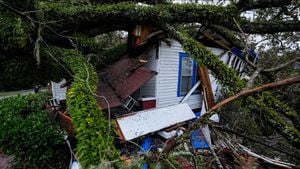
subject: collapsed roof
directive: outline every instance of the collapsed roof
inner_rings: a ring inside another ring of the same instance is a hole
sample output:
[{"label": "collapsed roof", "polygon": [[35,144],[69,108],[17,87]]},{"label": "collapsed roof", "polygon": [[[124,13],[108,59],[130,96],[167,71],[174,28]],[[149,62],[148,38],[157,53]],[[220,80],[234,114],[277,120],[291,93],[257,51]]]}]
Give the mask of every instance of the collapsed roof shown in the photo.
[{"label": "collapsed roof", "polygon": [[144,84],[152,78],[157,73],[143,66],[144,63],[140,61],[141,57],[136,58],[132,58],[125,56],[119,60],[111,65],[105,68],[101,72],[101,78],[98,83],[97,94],[106,98],[98,98],[98,103],[101,108],[106,109],[109,107],[112,108],[116,107],[121,106],[127,97],[128,97],[140,88]]}]

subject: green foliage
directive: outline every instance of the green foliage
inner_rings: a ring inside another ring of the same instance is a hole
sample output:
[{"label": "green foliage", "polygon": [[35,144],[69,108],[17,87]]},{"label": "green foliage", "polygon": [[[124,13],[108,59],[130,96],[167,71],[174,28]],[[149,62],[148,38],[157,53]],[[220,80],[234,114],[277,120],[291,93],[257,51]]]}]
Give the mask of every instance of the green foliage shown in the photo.
[{"label": "green foliage", "polygon": [[[34,1],[36,0],[12,0],[14,1],[8,0],[1,0],[10,6],[15,8],[19,10],[20,11],[31,10],[33,9]],[[0,10],[1,10],[2,6],[0,6]],[[4,8],[3,6],[3,11],[4,9],[8,9],[6,8]]]},{"label": "green foliage", "polygon": [[[197,58],[198,65],[206,65],[215,75],[219,82],[225,90],[225,94],[230,95],[235,94],[244,88],[245,88],[245,82],[240,79],[232,69],[227,66],[215,55],[205,47],[198,42],[191,38],[183,34],[179,34],[172,32],[177,39],[182,43],[184,50],[188,52],[192,57]],[[271,126],[275,129],[290,142],[293,146],[299,147],[300,143],[300,133],[297,129],[278,114],[276,108],[280,107],[283,112],[282,114],[285,114],[289,116],[297,117],[297,112],[287,106],[283,104],[270,93],[265,91],[263,96],[273,100],[272,102],[265,103],[259,95],[247,97],[246,99],[240,102],[242,107],[246,107],[250,105],[254,106],[255,108],[259,107],[260,109],[264,110],[264,115]]]},{"label": "green foliage", "polygon": [[41,62],[39,66],[37,66],[34,57],[23,51],[24,54],[20,53],[15,54],[5,54],[4,58],[0,58],[0,90],[13,90],[28,89],[32,88],[36,84],[46,85],[50,81],[57,81],[63,77],[67,77],[66,73],[59,64],[48,55],[46,53],[42,53],[41,58]]},{"label": "green foliage", "polygon": [[18,48],[24,48],[29,47],[25,45],[29,45],[30,34],[28,34],[30,31],[30,27],[21,17],[16,15],[16,14],[9,12],[4,11],[6,10],[1,10],[0,13],[0,38],[1,36],[0,43],[0,47],[1,45],[0,51],[3,50],[13,49]]},{"label": "green foliage", "polygon": [[104,65],[108,65],[115,61],[126,53],[127,49],[127,44],[123,42],[121,35],[120,34],[119,36],[117,32],[109,32],[111,33],[104,34],[95,38],[90,38],[83,35],[78,35],[74,38],[79,45],[77,49],[88,55],[87,56],[87,57],[90,63],[92,63],[94,67],[98,70],[100,70]]},{"label": "green foliage", "polygon": [[119,152],[115,148],[114,143],[113,132],[109,131],[108,127],[110,122],[106,120],[103,113],[98,106],[94,93],[96,92],[96,86],[98,78],[96,73],[94,69],[84,58],[79,56],[79,54],[75,51],[71,50],[65,53],[64,61],[72,70],[75,75],[74,80],[72,87],[68,92],[67,97],[67,103],[69,111],[73,120],[76,131],[76,137],[78,141],[77,149],[77,153],[82,166],[86,168],[93,166],[97,166],[105,162],[115,160],[119,158]]},{"label": "green foliage", "polygon": [[291,120],[296,128],[299,130],[300,128],[300,123],[299,125],[300,119],[300,115],[294,110],[291,107],[284,103],[274,97],[272,97],[272,93],[270,92],[264,92],[264,94],[262,95],[264,103],[272,106],[276,112],[280,112],[283,115]]},{"label": "green foliage", "polygon": [[266,130],[266,125],[260,116],[256,116],[258,115],[252,111],[257,108],[255,107],[241,107],[239,103],[234,103],[227,106],[219,113],[221,121],[221,124],[223,124],[237,131],[245,134],[248,136],[254,136],[262,134],[262,132],[261,128],[265,128],[263,129]]},{"label": "green foliage", "polygon": [[241,90],[245,85],[245,82],[240,79],[235,72],[222,62],[219,58],[219,57],[214,54],[204,46],[200,43],[193,39],[186,36],[182,34],[183,39],[182,42],[184,50],[190,54],[193,57],[197,59],[198,65],[204,65],[208,67],[215,75],[219,82],[222,86],[227,94],[232,95],[237,92]]},{"label": "green foliage", "polygon": [[[33,59],[34,58],[30,59],[30,58],[23,62],[20,62],[20,59],[25,57],[12,56],[11,58],[4,59],[0,58],[0,67],[2,68],[0,74],[0,90],[4,89],[7,90],[15,90],[19,88],[32,88],[34,85],[34,81],[36,81],[35,71],[35,63]],[[28,77],[28,74],[32,75],[30,76],[32,77]]]},{"label": "green foliage", "polygon": [[12,97],[0,100],[0,148],[7,154],[15,156],[16,167],[21,167],[24,163],[39,168],[47,168],[52,165],[53,166],[58,165],[55,167],[59,168],[58,164],[62,163],[59,154],[57,154],[55,148],[59,145],[64,143],[63,136],[64,134],[58,125],[52,123],[49,118],[47,112],[42,109],[47,100],[46,94],[37,94],[33,95]]},{"label": "green foliage", "polygon": [[107,5],[94,6],[86,5],[82,6],[82,5],[71,4],[68,2],[50,2],[52,3],[46,2],[40,2],[38,8],[44,11],[50,11],[54,10],[64,15],[68,15],[73,16],[81,12],[85,12],[89,13],[93,12],[102,13],[108,13],[112,11],[116,11],[116,13],[121,13],[122,11],[124,12],[127,10],[134,9],[135,5],[134,3],[121,3],[118,5],[111,5],[107,4]]},{"label": "green foliage", "polygon": [[109,48],[104,49],[103,52],[100,53],[94,57],[91,57],[91,61],[90,61],[97,70],[100,70],[104,65],[108,65],[115,61],[119,58],[125,55],[125,54],[127,50],[127,45],[125,44],[120,44]]},{"label": "green foliage", "polygon": [[124,37],[123,33],[119,31],[114,31],[116,32],[110,32],[99,35],[98,35],[95,37],[89,37],[83,34],[77,34],[73,37],[72,38],[74,43],[78,44],[78,50],[82,51],[82,52],[87,54],[91,53],[95,54],[99,54],[105,51],[105,49],[115,47],[113,46],[125,45]]},{"label": "green foliage", "polygon": [[[295,126],[292,125],[287,121],[281,117],[281,116],[276,110],[274,106],[270,105],[263,100],[259,95],[254,95],[256,96],[251,96],[247,97],[247,103],[253,104],[257,106],[262,110],[264,111],[263,117],[264,115],[270,124],[281,134],[286,138],[287,138],[290,143],[299,148],[300,138],[300,131],[299,131],[293,127]],[[268,98],[272,97],[269,92],[264,92],[262,96]],[[288,110],[284,110],[287,111],[291,111],[289,108]]]},{"label": "green foliage", "polygon": [[[65,18],[72,19],[77,16],[82,16],[77,20],[93,20],[94,23],[107,17],[113,17],[115,16],[120,17],[119,20],[120,22],[122,19],[130,21],[140,21],[136,18],[141,18],[141,20],[147,18],[154,23],[166,21],[172,22],[173,18],[174,20],[178,19],[182,22],[194,21],[199,18],[199,21],[213,20],[217,22],[222,22],[227,20],[237,15],[237,11],[234,5],[225,7],[221,6],[204,5],[186,4],[160,4],[153,6],[145,6],[137,5],[133,2],[122,2],[113,4],[91,5],[78,5],[71,4],[67,2],[40,2],[38,8],[46,12],[46,18],[50,18],[56,15],[61,18]],[[109,22],[114,22],[113,20]]]},{"label": "green foliage", "polygon": [[76,44],[77,43],[81,46],[78,46],[78,49],[83,51],[84,53],[87,50],[88,53],[99,53],[103,51],[103,46],[104,44],[97,42],[95,38],[91,38],[84,35],[77,35],[72,39],[76,40]]}]

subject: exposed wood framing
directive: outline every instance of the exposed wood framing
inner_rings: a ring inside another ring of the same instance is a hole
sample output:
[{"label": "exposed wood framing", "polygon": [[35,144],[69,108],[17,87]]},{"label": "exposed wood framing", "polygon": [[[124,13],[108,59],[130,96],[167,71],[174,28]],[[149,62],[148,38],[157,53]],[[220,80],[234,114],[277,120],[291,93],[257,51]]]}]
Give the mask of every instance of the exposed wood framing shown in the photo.
[{"label": "exposed wood framing", "polygon": [[215,105],[214,97],[213,93],[209,76],[208,69],[206,66],[198,66],[198,72],[200,79],[202,83],[201,83],[204,100],[206,108],[207,111]]}]

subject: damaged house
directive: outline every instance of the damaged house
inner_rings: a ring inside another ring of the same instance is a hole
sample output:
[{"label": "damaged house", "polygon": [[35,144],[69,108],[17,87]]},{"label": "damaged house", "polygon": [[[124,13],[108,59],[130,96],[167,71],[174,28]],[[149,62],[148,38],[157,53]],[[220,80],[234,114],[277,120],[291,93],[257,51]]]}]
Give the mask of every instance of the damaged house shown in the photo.
[{"label": "damaged house", "polygon": [[[179,42],[172,40],[168,40],[164,34],[160,31],[153,31],[150,26],[138,25],[134,27],[129,35],[129,54],[123,57],[114,63],[106,67],[102,70],[100,75],[101,79],[98,85],[97,94],[102,97],[98,97],[98,104],[104,110],[114,110],[112,116],[116,117],[120,137],[124,140],[131,140],[150,133],[156,132],[180,123],[194,119],[209,108],[207,100],[213,100],[218,93],[219,87],[214,77],[206,71],[200,71],[198,66],[196,60],[191,58],[182,48]],[[258,57],[254,52],[249,50],[248,58],[246,58],[241,50],[234,47],[223,38],[203,27],[198,39],[205,45],[215,54],[218,55],[223,62],[231,67],[240,75],[247,69],[247,65],[246,59],[254,64],[257,62]],[[206,81],[212,86],[207,93],[203,94],[200,89],[201,81]],[[169,133],[160,134],[166,139],[174,135]],[[218,117],[215,115],[214,120],[218,121]]]},{"label": "damaged house", "polygon": [[[100,77],[97,89],[97,104],[106,112],[110,119],[115,119],[118,137],[116,146],[120,149],[123,161],[130,160],[130,154],[152,151],[152,150],[161,152],[168,139],[179,136],[194,123],[195,119],[200,117],[215,104],[214,100],[217,98],[221,91],[221,87],[207,68],[202,66],[197,65],[196,60],[191,58],[183,49],[178,41],[167,39],[165,34],[160,31],[153,31],[149,26],[135,26],[128,38],[129,50],[128,54],[122,57],[114,63],[103,68],[100,72]],[[203,27],[199,35],[198,40],[207,47],[227,65],[236,71],[239,76],[243,76],[247,70],[247,64],[255,64],[259,58],[255,52],[249,49],[245,52],[233,46],[223,38]],[[223,142],[218,143],[219,140],[212,140],[211,133],[208,125],[192,131],[190,138],[190,147],[183,147],[187,150],[191,149],[197,153],[209,153],[213,144],[220,144],[222,149],[218,154],[221,158],[221,163],[229,164],[231,155],[237,156],[244,159],[252,165],[256,165],[256,162],[271,165],[290,168],[291,164],[283,164],[277,161],[257,155],[245,147],[239,146],[242,153],[238,154],[233,152],[225,146]],[[67,130],[71,136],[74,135],[72,127],[72,119],[59,112],[60,121]],[[183,168],[193,168],[193,164],[184,157],[179,157],[177,160]],[[210,119],[216,122],[220,122],[218,115],[213,115]],[[63,82],[55,86],[64,87],[68,82]],[[144,163],[143,168],[149,168],[148,164]],[[59,98],[61,92],[54,92]],[[51,84],[54,90],[55,85]],[[134,141],[135,145],[131,145]]]}]

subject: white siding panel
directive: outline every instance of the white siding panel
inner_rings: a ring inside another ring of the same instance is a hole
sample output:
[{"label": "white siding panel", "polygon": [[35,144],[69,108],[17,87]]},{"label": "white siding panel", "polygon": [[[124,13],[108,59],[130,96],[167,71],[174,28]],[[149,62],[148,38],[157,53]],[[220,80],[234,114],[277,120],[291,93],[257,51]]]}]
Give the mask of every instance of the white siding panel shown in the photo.
[{"label": "white siding panel", "polygon": [[[183,99],[182,95],[181,97],[177,97],[178,78],[179,64],[179,54],[180,52],[184,52],[181,46],[178,42],[174,41],[173,41],[170,46],[169,46],[164,43],[162,43],[160,49],[159,56],[157,82],[157,107],[163,107],[177,104]],[[187,100],[187,104],[193,109],[200,108],[201,106],[201,99],[200,94],[196,94],[198,95],[193,95]]]},{"label": "white siding panel", "polygon": [[146,59],[148,60],[148,62],[145,66],[145,67],[150,69],[154,71],[157,71],[157,67],[158,59],[156,57],[156,50],[155,48],[151,50],[150,50],[148,54],[145,54],[150,58]]},{"label": "white siding panel", "polygon": [[64,78],[63,80],[57,83],[55,82],[51,82],[52,92],[53,98],[54,98],[60,101],[61,100],[65,100],[66,98],[66,94],[67,88],[65,87],[61,88],[61,85],[67,82],[66,81]]},{"label": "white siding panel", "polygon": [[[151,79],[140,88],[140,97],[156,97],[155,91],[156,89],[156,83],[157,77],[155,76]],[[146,55],[149,56],[148,61],[148,63],[144,66],[154,71],[159,71],[157,70],[158,64],[158,59],[156,59],[156,49],[153,49]]]},{"label": "white siding panel", "polygon": [[[159,107],[163,107],[172,105],[180,103],[180,101],[184,98],[182,97],[176,97],[170,98],[160,97],[157,102]],[[202,98],[200,94],[196,94],[198,95],[194,95],[190,96],[191,97],[187,100],[187,104],[193,109],[196,109],[201,107],[201,104],[200,104],[202,100]]]}]

